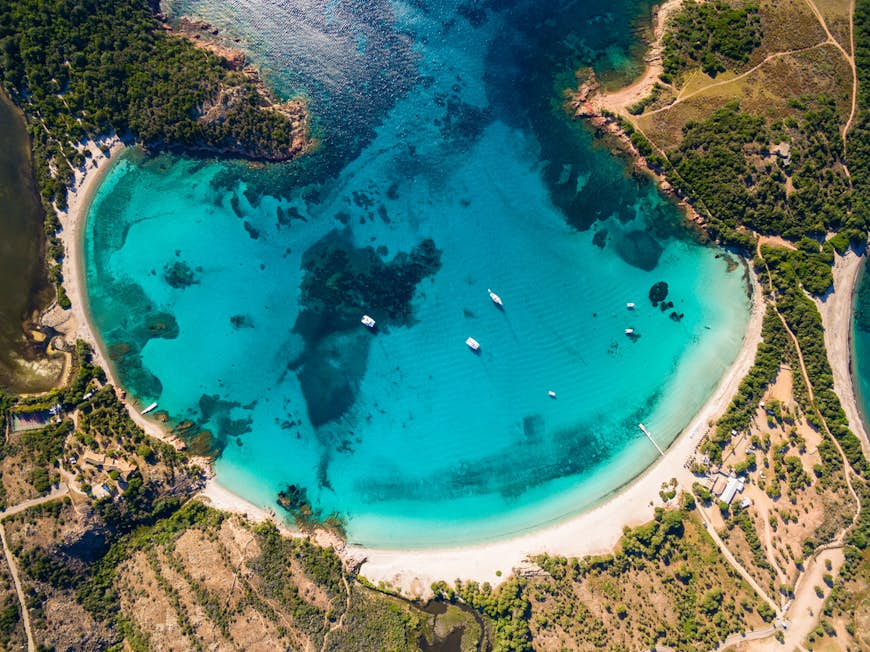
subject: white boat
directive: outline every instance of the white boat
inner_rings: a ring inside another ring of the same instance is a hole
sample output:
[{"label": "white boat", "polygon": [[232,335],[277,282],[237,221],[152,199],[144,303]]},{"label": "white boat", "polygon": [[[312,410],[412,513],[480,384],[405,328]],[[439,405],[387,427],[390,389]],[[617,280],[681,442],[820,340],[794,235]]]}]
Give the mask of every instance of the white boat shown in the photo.
[{"label": "white boat", "polygon": [[373,318],[368,315],[363,315],[361,319],[361,323],[369,328],[375,328],[376,322]]},{"label": "white boat", "polygon": [[479,351],[480,345],[478,341],[471,337],[469,337],[465,342],[469,348],[473,351]]},{"label": "white boat", "polygon": [[147,414],[152,411],[159,405],[156,401],[145,408],[145,409],[140,413],[144,415]]},{"label": "white boat", "polygon": [[626,328],[625,330],[625,334],[629,336],[634,334],[634,329],[632,328]]},{"label": "white boat", "polygon": [[502,307],[503,307],[503,303],[501,298],[495,293],[490,289],[487,289],[488,293],[491,299],[497,306]]},{"label": "white boat", "polygon": [[556,394],[555,391],[551,390],[547,392],[549,396],[550,397],[554,399],[556,398]]},{"label": "white boat", "polygon": [[626,304],[626,308],[629,310],[634,310],[635,308],[635,303],[631,302],[627,303]]}]

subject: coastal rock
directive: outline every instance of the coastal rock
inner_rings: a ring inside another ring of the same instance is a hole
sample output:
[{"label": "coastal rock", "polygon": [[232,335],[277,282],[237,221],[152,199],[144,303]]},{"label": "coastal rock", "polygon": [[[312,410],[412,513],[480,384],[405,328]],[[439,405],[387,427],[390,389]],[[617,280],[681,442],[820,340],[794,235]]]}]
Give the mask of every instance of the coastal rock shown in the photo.
[{"label": "coastal rock", "polygon": [[224,60],[229,69],[237,71],[243,70],[247,64],[247,58],[244,52],[228,47],[215,38],[219,33],[219,29],[207,22],[183,16],[173,25],[164,25],[165,28],[194,42],[197,46],[210,51]]},{"label": "coastal rock", "polygon": [[590,118],[598,116],[598,112],[595,106],[588,102],[584,102],[576,105],[574,114],[576,118]]}]

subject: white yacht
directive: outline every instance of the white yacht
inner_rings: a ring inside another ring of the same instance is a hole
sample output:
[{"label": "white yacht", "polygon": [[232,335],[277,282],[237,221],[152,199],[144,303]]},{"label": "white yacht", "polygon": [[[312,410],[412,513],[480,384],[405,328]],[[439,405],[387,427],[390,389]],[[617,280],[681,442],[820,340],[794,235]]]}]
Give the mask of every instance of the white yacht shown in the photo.
[{"label": "white yacht", "polygon": [[556,394],[555,391],[551,390],[548,392],[549,397],[554,399],[556,398]]},{"label": "white yacht", "polygon": [[501,298],[495,293],[490,289],[487,289],[488,293],[491,299],[497,306],[502,307],[503,307],[503,302]]},{"label": "white yacht", "polygon": [[631,302],[627,302],[629,303],[626,303],[626,308],[629,310],[634,310],[635,308],[635,303]]},{"label": "white yacht", "polygon": [[629,336],[633,335],[634,333],[635,332],[633,328],[626,328],[625,330],[625,334]]},{"label": "white yacht", "polygon": [[472,337],[469,337],[465,342],[470,349],[475,352],[479,350],[480,346],[479,342]]},{"label": "white yacht", "polygon": [[368,315],[363,315],[361,319],[361,323],[369,328],[373,329],[376,325],[376,321]]}]

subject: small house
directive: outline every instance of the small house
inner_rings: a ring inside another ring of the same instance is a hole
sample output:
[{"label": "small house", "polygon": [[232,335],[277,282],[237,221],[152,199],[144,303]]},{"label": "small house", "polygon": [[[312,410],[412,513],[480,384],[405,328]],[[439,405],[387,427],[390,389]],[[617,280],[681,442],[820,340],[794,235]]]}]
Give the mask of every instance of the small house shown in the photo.
[{"label": "small house", "polygon": [[86,451],[82,457],[83,461],[88,464],[97,468],[101,468],[105,464],[106,460],[106,456],[104,455],[95,453],[91,451]]}]

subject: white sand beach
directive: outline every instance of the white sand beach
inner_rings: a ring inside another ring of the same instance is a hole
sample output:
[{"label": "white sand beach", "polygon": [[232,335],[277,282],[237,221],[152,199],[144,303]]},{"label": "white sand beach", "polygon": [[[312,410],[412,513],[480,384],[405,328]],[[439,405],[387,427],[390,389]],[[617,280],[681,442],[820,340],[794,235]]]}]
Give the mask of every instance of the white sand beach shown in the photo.
[{"label": "white sand beach", "polygon": [[[626,527],[640,524],[652,518],[654,506],[662,504],[658,493],[662,483],[676,478],[682,487],[690,487],[694,476],[684,467],[709,425],[724,411],[742,379],[752,364],[761,335],[763,308],[760,289],[753,276],[754,292],[753,310],[740,353],[708,401],[660,459],[632,483],[597,507],[548,527],[515,537],[482,545],[440,549],[406,550],[373,549],[344,545],[333,536],[318,533],[317,540],[335,547],[348,564],[355,566],[362,562],[361,573],[373,582],[385,582],[409,596],[427,596],[433,581],[458,578],[488,581],[494,585],[507,578],[512,571],[535,570],[526,560],[531,555],[544,553],[574,556],[610,552]],[[77,177],[75,189],[69,194],[69,210],[61,217],[66,254],[64,265],[65,286],[73,304],[69,318],[60,325],[69,338],[80,338],[93,345],[97,360],[107,371],[112,382],[117,383],[87,314],[81,270],[82,262],[81,231],[95,188],[124,145],[113,141],[110,156],[94,155],[96,165]],[[288,535],[299,535],[282,524],[272,511],[250,503],[211,478],[200,495],[215,508],[244,515],[254,521],[272,520]],[[132,417],[150,436],[177,444],[177,440],[164,431],[160,424],[142,416],[136,405],[127,404]]]},{"label": "white sand beach", "polygon": [[852,316],[854,297],[864,258],[849,249],[844,256],[837,256],[833,270],[834,282],[834,290],[816,301],[822,316],[824,328],[824,339],[833,373],[835,391],[845,411],[851,429],[861,441],[864,455],[870,459],[870,441],[857,405],[857,399],[853,383],[851,363],[852,353]]},{"label": "white sand beach", "polygon": [[[92,345],[96,361],[105,371],[110,382],[117,387],[119,386],[112,367],[90,321],[86,303],[82,238],[83,228],[92,199],[99,184],[125,147],[119,138],[113,137],[98,142],[88,141],[84,146],[92,152],[85,169],[76,171],[74,184],[68,191],[68,207],[66,211],[58,211],[62,229],[60,236],[64,246],[65,255],[63,265],[64,286],[72,304],[71,310],[65,311],[55,305],[43,318],[43,322],[51,323],[71,344],[80,339]],[[171,435],[156,422],[143,416],[137,407],[128,401],[127,406],[132,419],[149,435],[177,447],[184,446],[179,439]],[[109,151],[107,157],[103,150]],[[196,460],[202,464],[205,460]]]},{"label": "white sand beach", "polygon": [[599,506],[551,526],[513,538],[480,545],[457,548],[409,550],[372,549],[348,545],[345,555],[355,559],[366,558],[359,572],[374,583],[384,582],[408,596],[425,597],[431,594],[430,585],[437,580],[470,579],[495,585],[507,578],[514,569],[519,573],[535,571],[535,566],[526,559],[530,556],[543,553],[567,556],[609,553],[622,535],[624,527],[640,525],[653,517],[654,507],[662,504],[659,493],[662,484],[675,477],[681,487],[689,489],[695,478],[685,466],[710,424],[723,413],[754,360],[761,335],[764,307],[760,289],[753,274],[753,304],[751,316],[740,352],[710,398],[661,458],[628,486]]}]

